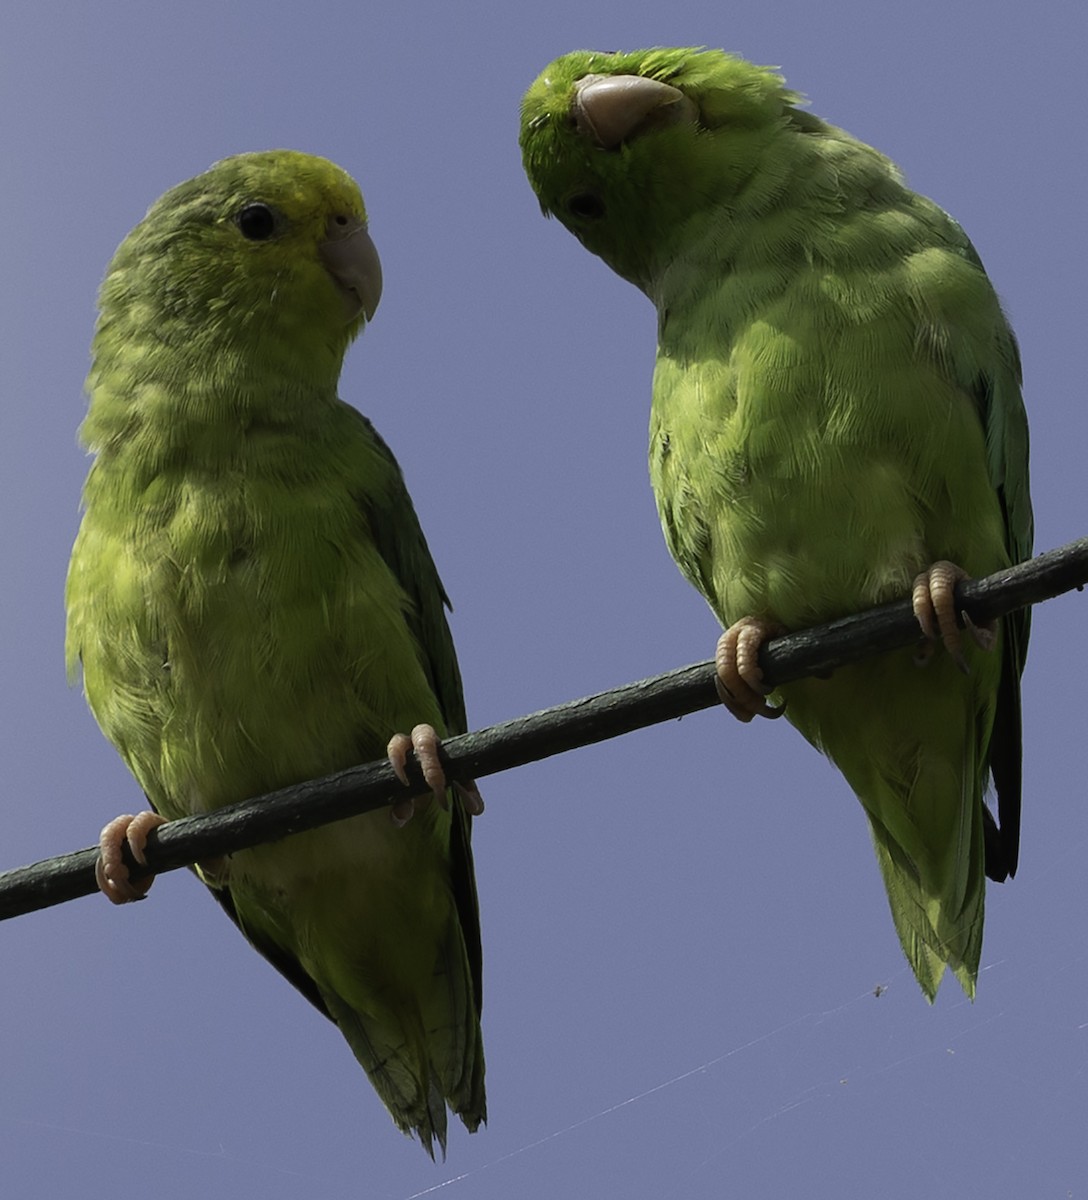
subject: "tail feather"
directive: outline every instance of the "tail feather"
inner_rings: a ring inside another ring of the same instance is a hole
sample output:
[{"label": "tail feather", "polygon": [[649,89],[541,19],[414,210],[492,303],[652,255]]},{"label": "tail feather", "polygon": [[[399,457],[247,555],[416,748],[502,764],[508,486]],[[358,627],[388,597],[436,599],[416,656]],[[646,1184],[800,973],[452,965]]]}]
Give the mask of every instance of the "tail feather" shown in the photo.
[{"label": "tail feather", "polygon": [[946,964],[951,968],[968,998],[974,998],[983,937],[985,889],[984,769],[980,769],[980,748],[985,746],[990,714],[982,708],[966,726],[957,757],[948,746],[918,746],[907,779],[890,788],[884,779],[878,785],[880,795],[863,798],[895,925],[905,953],[928,1000],[933,1001]]},{"label": "tail feather", "polygon": [[[994,655],[975,654],[969,678],[949,660],[938,658],[922,673],[900,652],[841,670],[827,680],[800,681],[782,689],[789,702],[788,718],[839,766],[865,810],[899,941],[923,992],[933,1001],[946,968],[951,968],[969,998],[974,996],[983,936],[985,877],[984,789],[993,716],[993,697],[1000,663]],[[859,711],[867,714],[864,738],[859,737]]]},{"label": "tail feather", "polygon": [[327,1008],[399,1129],[409,1135],[416,1135],[433,1160],[435,1141],[445,1158],[447,1139],[447,1105],[472,1133],[486,1120],[483,1049],[477,1000],[457,915],[451,913],[451,928],[444,957],[436,965],[434,986],[411,1006],[398,1007],[396,1013],[361,1012],[337,993],[321,990]]},{"label": "tail feather", "polygon": [[934,1000],[946,967],[950,967],[969,998],[973,1000],[980,959],[984,924],[984,886],[980,880],[974,888],[969,886],[963,903],[956,903],[955,898],[935,895],[924,886],[917,868],[880,824],[870,816],[870,827],[877,859],[884,880],[892,916],[902,948],[919,984],[929,1001]]}]

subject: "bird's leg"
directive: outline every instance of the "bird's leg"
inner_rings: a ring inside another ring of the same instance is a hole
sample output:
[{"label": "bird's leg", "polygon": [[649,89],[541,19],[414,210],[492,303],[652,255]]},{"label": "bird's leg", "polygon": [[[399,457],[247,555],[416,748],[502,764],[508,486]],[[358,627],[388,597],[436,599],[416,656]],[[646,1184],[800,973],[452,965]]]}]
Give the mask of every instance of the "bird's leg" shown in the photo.
[{"label": "bird's leg", "polygon": [[[969,670],[963,651],[963,637],[957,621],[954,591],[957,582],[971,578],[962,568],[948,561],[940,560],[914,578],[912,593],[913,610],[926,640],[916,656],[916,662],[923,666],[930,659],[938,641],[942,642],[958,667],[966,674]],[[993,648],[997,634],[996,622],[990,621],[980,626],[971,621],[964,611],[959,616],[978,647],[987,651]]]},{"label": "bird's leg", "polygon": [[740,721],[747,723],[757,715],[772,719],[782,716],[786,708],[768,705],[765,698],[773,690],[763,683],[761,670],[758,664],[758,655],[762,643],[772,637],[785,632],[781,626],[749,615],[734,623],[722,634],[717,644],[715,656],[716,675],[715,682],[720,699],[727,709]]},{"label": "bird's leg", "polygon": [[[413,728],[411,735],[397,733],[390,740],[387,747],[387,755],[397,777],[406,786],[409,782],[405,767],[409,753],[414,753],[423,775],[435,800],[444,810],[447,806],[446,797],[447,782],[440,756],[440,742],[433,726],[421,724]],[[483,800],[473,781],[453,784],[468,813],[478,817],[484,810]],[[417,797],[396,799],[392,807],[392,820],[401,827],[414,815]],[[423,803],[429,802],[430,797],[423,797]]]},{"label": "bird's leg", "polygon": [[134,859],[141,864],[146,863],[145,850],[148,834],[155,828],[165,823],[165,819],[154,812],[146,811],[135,815],[126,814],[116,817],[102,829],[99,841],[100,854],[95,867],[96,880],[101,891],[113,904],[122,904],[143,899],[154,881],[154,874],[135,881],[129,879],[129,869],[123,860],[123,849],[126,842]]}]

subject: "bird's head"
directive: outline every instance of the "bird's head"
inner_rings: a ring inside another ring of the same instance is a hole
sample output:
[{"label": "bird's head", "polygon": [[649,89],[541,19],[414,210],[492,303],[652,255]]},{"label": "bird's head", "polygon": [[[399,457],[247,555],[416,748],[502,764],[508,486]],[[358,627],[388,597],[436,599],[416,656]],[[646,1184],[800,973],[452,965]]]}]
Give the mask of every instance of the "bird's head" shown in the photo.
[{"label": "bird's head", "polygon": [[555,60],[534,82],[523,100],[520,139],[526,173],[545,213],[557,217],[583,244],[634,284],[646,289],[690,217],[712,206],[728,209],[748,183],[774,138],[793,117],[796,98],[776,72],[720,51],[679,48],[620,53],[575,52]]},{"label": "bird's head", "polygon": [[101,296],[102,324],[127,306],[144,305],[166,340],[223,343],[237,349],[275,343],[323,346],[340,354],[374,313],[383,287],[380,260],[368,233],[366,212],[359,188],[349,175],[329,160],[293,151],[279,150],[233,156],[163,194],[121,245],[107,273]]}]

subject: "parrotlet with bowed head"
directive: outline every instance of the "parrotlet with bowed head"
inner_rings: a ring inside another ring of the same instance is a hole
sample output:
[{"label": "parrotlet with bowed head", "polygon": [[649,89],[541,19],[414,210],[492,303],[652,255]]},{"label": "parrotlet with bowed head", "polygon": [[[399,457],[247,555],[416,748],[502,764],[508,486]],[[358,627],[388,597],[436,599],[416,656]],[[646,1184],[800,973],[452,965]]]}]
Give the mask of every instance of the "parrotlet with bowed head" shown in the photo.
[{"label": "parrotlet with bowed head", "polygon": [[[901,945],[926,996],[933,999],[947,965],[973,996],[982,946],[985,875],[1004,880],[1017,866],[1021,780],[1020,682],[1029,632],[1026,611],[961,635],[952,592],[960,577],[990,573],[1031,554],[1027,432],[1016,343],[977,254],[961,228],[935,204],[910,190],[884,155],[803,109],[777,72],[723,52],[680,48],[615,54],[576,52],[552,62],[531,87],[522,104],[521,144],[526,172],[543,208],[657,305],[659,334],[650,426],[650,473],[665,537],[677,563],[727,628],[716,649],[722,699],[741,720],[781,713],[838,765],[865,809]],[[767,637],[858,611],[911,592],[926,644],[923,654],[901,651],[780,688],[780,705],[769,704],[756,656]],[[982,799],[990,779],[996,788],[998,821]]]}]

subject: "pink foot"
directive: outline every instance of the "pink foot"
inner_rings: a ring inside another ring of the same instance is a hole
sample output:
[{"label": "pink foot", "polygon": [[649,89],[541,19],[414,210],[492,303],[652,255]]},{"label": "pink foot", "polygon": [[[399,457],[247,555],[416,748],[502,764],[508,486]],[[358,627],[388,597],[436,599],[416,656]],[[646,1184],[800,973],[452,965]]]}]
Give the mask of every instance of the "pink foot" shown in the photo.
[{"label": "pink foot", "polygon": [[[447,806],[446,793],[448,785],[440,756],[440,742],[434,729],[430,725],[421,724],[414,727],[410,736],[400,733],[393,735],[387,747],[387,755],[398,779],[405,784],[409,783],[405,767],[409,753],[414,753],[426,782],[430,788],[435,800],[444,810]],[[472,781],[465,784],[454,783],[453,787],[470,815],[480,815],[484,810],[483,800]],[[415,813],[416,798],[410,797],[396,800],[392,807],[392,820],[399,826],[406,824]]]},{"label": "pink foot", "polygon": [[143,812],[136,815],[126,814],[116,817],[102,829],[99,842],[100,854],[95,870],[99,888],[112,903],[121,904],[143,899],[154,881],[153,874],[133,882],[129,877],[129,869],[123,861],[123,847],[127,841],[132,856],[141,864],[146,863],[144,851],[148,834],[159,826],[166,823],[164,818],[154,812]]},{"label": "pink foot", "polygon": [[[913,609],[926,641],[915,660],[923,666],[932,655],[937,641],[942,641],[953,660],[965,674],[970,671],[963,653],[963,637],[957,621],[954,591],[957,582],[971,578],[964,570],[955,564],[943,560],[934,563],[914,579],[912,594]],[[996,638],[996,623],[991,621],[981,626],[975,625],[964,613],[960,613],[964,625],[980,649],[988,651],[993,648]]]},{"label": "pink foot", "polygon": [[721,636],[717,644],[715,657],[717,690],[722,703],[739,720],[746,723],[758,715],[771,719],[780,717],[786,709],[767,705],[765,697],[773,691],[762,682],[762,672],[758,664],[758,653],[763,642],[784,632],[781,626],[758,618],[744,617],[729,627]]}]

